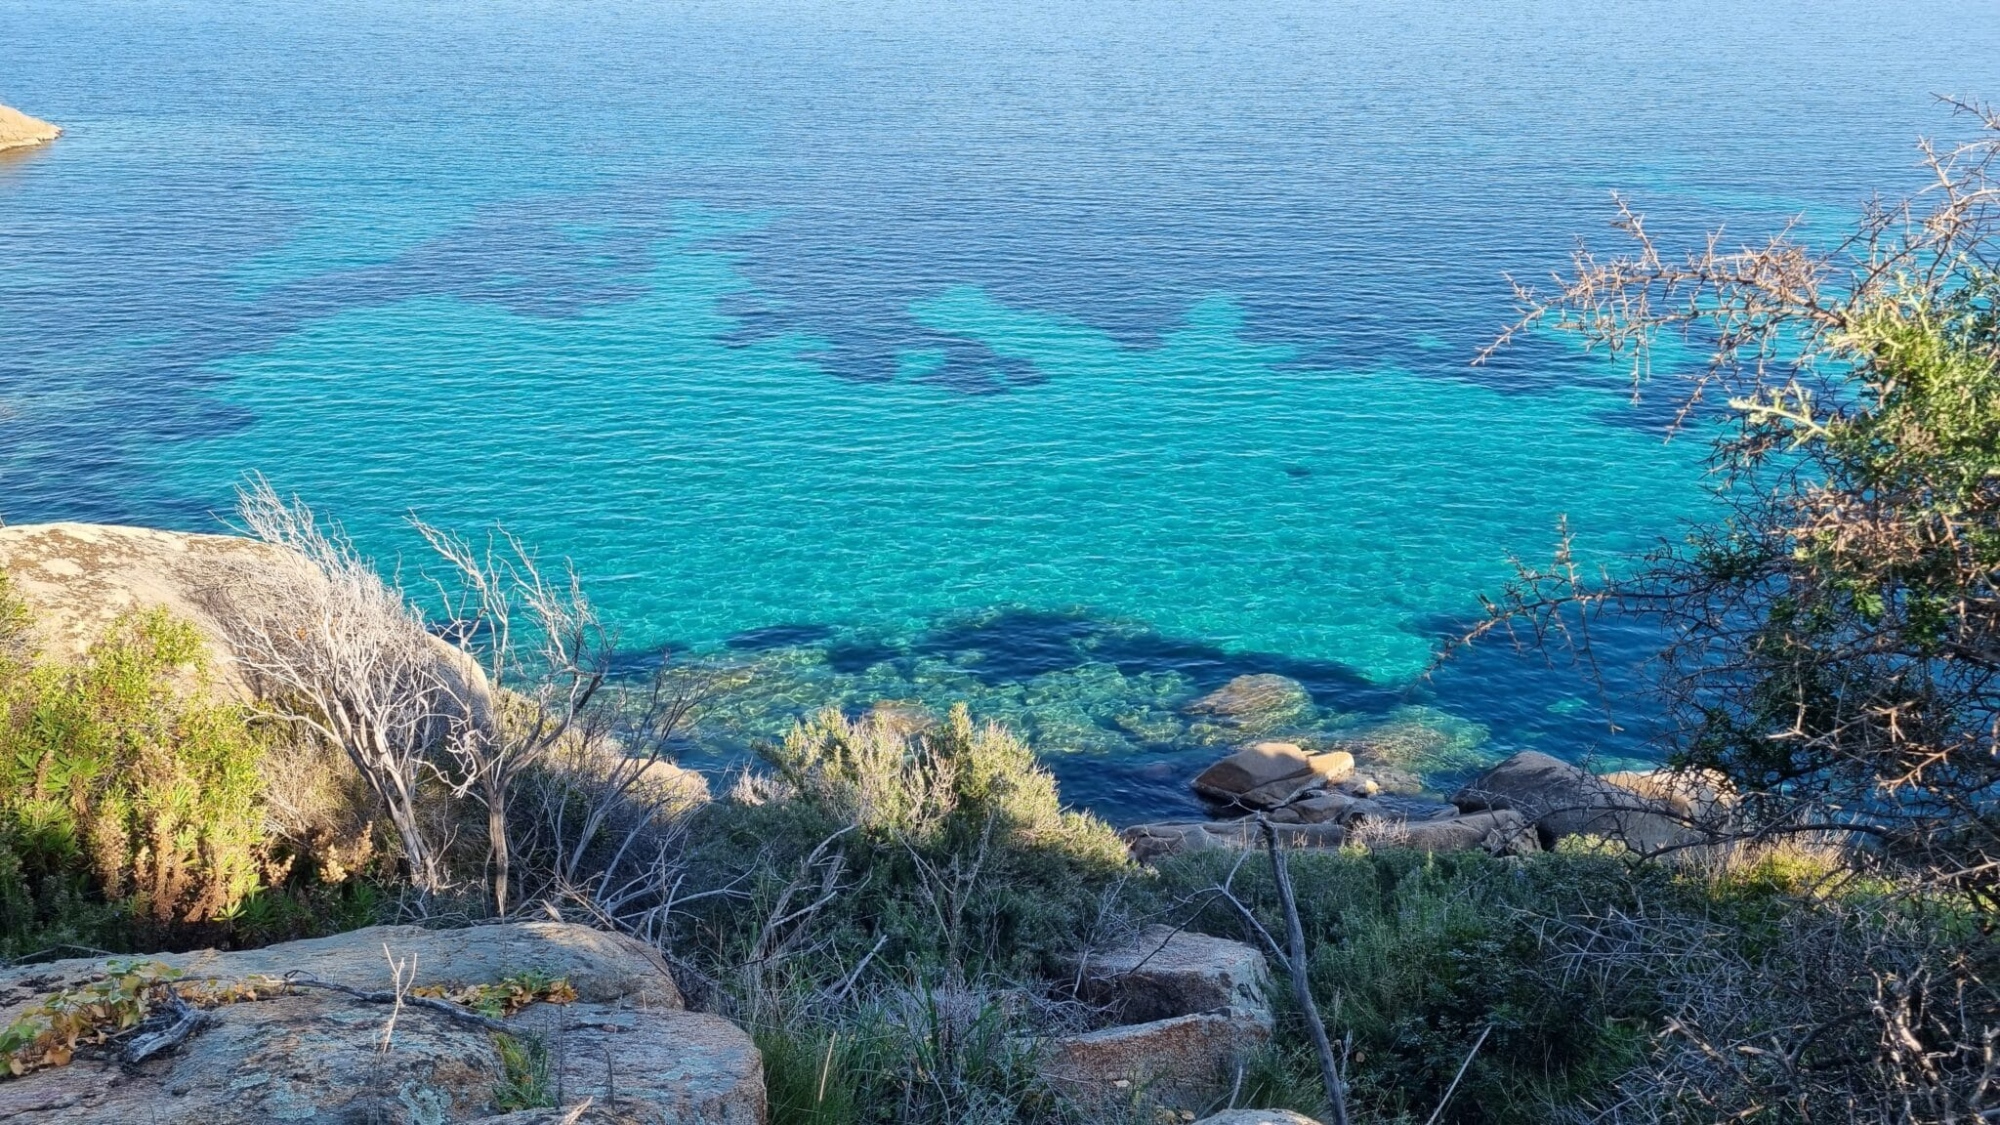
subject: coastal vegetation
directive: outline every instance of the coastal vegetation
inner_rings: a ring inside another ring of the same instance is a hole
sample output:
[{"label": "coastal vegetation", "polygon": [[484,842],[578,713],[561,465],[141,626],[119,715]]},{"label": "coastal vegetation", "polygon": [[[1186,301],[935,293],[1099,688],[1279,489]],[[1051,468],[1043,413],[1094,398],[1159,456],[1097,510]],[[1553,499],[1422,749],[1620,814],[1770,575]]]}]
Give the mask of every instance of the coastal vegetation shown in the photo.
[{"label": "coastal vegetation", "polygon": [[[1664,688],[1678,723],[1672,785],[1699,786],[1715,817],[1661,798],[1642,807],[1683,834],[1644,849],[1628,834],[1549,828],[1493,851],[1412,848],[1409,831],[1331,833],[1279,861],[1278,808],[1253,814],[1271,853],[1220,845],[1139,863],[1109,824],[1065,808],[1053,778],[1018,737],[959,708],[810,714],[717,796],[672,762],[717,683],[680,665],[621,677],[618,648],[575,574],[553,575],[504,532],[480,544],[422,525],[435,566],[393,582],[306,505],[256,480],[241,495],[240,522],[272,552],[228,564],[206,626],[159,609],[128,612],[74,659],[38,650],[28,601],[0,585],[0,954],[25,963],[73,952],[238,946],[392,920],[442,927],[533,919],[615,931],[658,953],[692,1006],[736,1020],[756,1042],[774,1124],[1145,1123],[1193,1118],[1140,1081],[1080,1090],[1048,1067],[1052,1051],[1120,1018],[1085,986],[1091,961],[1157,927],[1265,944],[1298,986],[1265,990],[1271,1025],[1200,1108],[1281,1108],[1363,1122],[1980,1122],[2000,1113],[2000,999],[1993,933],[2000,916],[2000,593],[2000,277],[1992,257],[2000,194],[1988,176],[2000,119],[1984,114],[1980,140],[1930,154],[1937,186],[1907,205],[1871,209],[1855,236],[1827,249],[1786,235],[1737,252],[1711,241],[1682,261],[1657,248],[1637,212],[1621,211],[1633,255],[1579,258],[1551,296],[1524,289],[1522,330],[1551,325],[1632,358],[1644,391],[1649,347],[1678,331],[1712,356],[1691,378],[1682,431],[1712,433],[1726,515],[1619,575],[1586,576],[1567,558],[1523,573],[1476,635],[1514,630],[1591,662],[1592,625],[1621,610],[1665,619]],[[565,1047],[560,1023],[498,1040],[497,1109],[550,1107],[549,1070]],[[1274,675],[1238,686],[1292,707],[1305,689]],[[223,656],[254,698],[219,690]]]},{"label": "coastal vegetation", "polygon": [[50,930],[94,945],[129,927],[131,940],[156,940],[224,918],[236,910],[267,875],[275,858],[265,846],[258,768],[264,739],[239,708],[178,696],[171,680],[178,674],[202,678],[202,648],[192,629],[157,612],[127,616],[77,664],[63,668],[37,664],[17,654],[22,610],[0,580],[0,644],[15,650],[0,657],[0,769],[5,771],[0,820],[0,946],[16,956]]}]

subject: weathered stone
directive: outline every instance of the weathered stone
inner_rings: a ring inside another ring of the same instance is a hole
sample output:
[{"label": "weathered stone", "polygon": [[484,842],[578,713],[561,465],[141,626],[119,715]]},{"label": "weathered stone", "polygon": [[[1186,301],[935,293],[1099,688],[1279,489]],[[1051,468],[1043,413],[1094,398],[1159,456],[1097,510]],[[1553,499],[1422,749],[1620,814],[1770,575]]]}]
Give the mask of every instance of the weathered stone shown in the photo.
[{"label": "weathered stone", "polygon": [[1137,1098],[1171,1109],[1193,1109],[1213,1104],[1230,1086],[1246,1057],[1271,1039],[1269,1025],[1229,1014],[1196,1014],[1090,1032],[1051,1041],[1042,1070],[1050,1085],[1084,1105],[1130,1104]]},{"label": "weathered stone", "polygon": [[[655,951],[634,939],[574,924],[546,921],[437,930],[408,925],[372,927],[327,937],[288,942],[251,950],[148,954],[145,958],[179,971],[185,979],[232,982],[297,973],[316,980],[364,990],[386,989],[393,985],[389,957],[409,961],[408,984],[412,987],[490,982],[530,970],[568,979],[581,1000],[595,1002],[624,1001],[654,1009],[681,1009],[683,1002],[663,961]],[[103,975],[106,958],[78,958],[0,971],[0,1026],[10,1021],[28,1004],[49,993],[76,986]]]},{"label": "weathered stone", "polygon": [[1348,778],[1355,772],[1356,762],[1354,755],[1343,749],[1310,755],[1309,761],[1312,772],[1330,782],[1337,782]]},{"label": "weathered stone", "polygon": [[1193,1123],[1193,1125],[1320,1125],[1317,1121],[1292,1111],[1277,1109],[1237,1109],[1210,1116]]},{"label": "weathered stone", "polygon": [[1211,717],[1219,723],[1247,731],[1267,730],[1302,714],[1311,707],[1311,694],[1297,681],[1274,673],[1237,676],[1220,688],[1187,705],[1184,709],[1187,713]]},{"label": "weathered stone", "polygon": [[[1263,846],[1262,835],[1253,817],[1233,820],[1189,822],[1158,822],[1138,825],[1125,829],[1122,834],[1134,858],[1141,862],[1152,862],[1175,855],[1216,848],[1254,848]],[[1287,824],[1274,822],[1280,841],[1287,846],[1297,848],[1337,848],[1346,840],[1345,830],[1338,824]]]},{"label": "weathered stone", "polygon": [[[122,526],[60,523],[0,527],[0,565],[29,611],[31,637],[43,655],[59,661],[72,660],[105,637],[121,614],[161,608],[196,628],[208,644],[212,687],[223,697],[248,703],[255,694],[231,644],[226,619],[250,607],[281,603],[305,560],[277,547],[242,537],[180,533]],[[493,706],[483,673],[461,650],[433,637],[440,670],[458,695],[489,715]]]},{"label": "weathered stone", "polygon": [[1269,816],[1274,823],[1306,824],[1345,823],[1358,812],[1367,812],[1380,808],[1370,801],[1339,790],[1326,790],[1305,795],[1271,812]]},{"label": "weathered stone", "polygon": [[1157,925],[1146,928],[1128,943],[1086,959],[1080,969],[1080,998],[1105,1009],[1113,1021],[1124,1024],[1146,1022],[1182,1015],[1231,1011],[1268,1021],[1270,1014],[1263,995],[1269,976],[1264,956],[1244,943]]},{"label": "weathered stone", "polygon": [[[1309,806],[1306,801],[1269,814],[1281,845],[1294,849],[1331,850],[1353,841],[1378,848],[1402,847],[1428,851],[1484,850],[1497,855],[1541,851],[1540,838],[1523,816],[1508,809],[1413,820],[1373,801],[1355,800],[1336,821],[1312,822],[1279,818]],[[1135,860],[1148,863],[1201,850],[1224,848],[1241,850],[1263,848],[1264,840],[1254,817],[1223,821],[1150,823],[1130,827],[1121,834]]]},{"label": "weathered stone", "polygon": [[1085,961],[1079,971],[1081,996],[1122,1022],[1115,1026],[1046,1042],[1043,1076],[1058,1089],[1086,1105],[1116,1103],[1130,1106],[1136,1098],[1164,1108],[1185,1109],[1212,1105],[1233,1080],[1246,1054],[1270,1039],[1275,1021],[1263,995],[1269,975],[1263,955],[1238,942],[1156,926],[1147,928],[1129,942]]},{"label": "weathered stone", "polygon": [[1311,760],[1299,746],[1284,742],[1259,742],[1241,749],[1210,766],[1193,780],[1196,791],[1226,801],[1271,783],[1313,775]]},{"label": "weathered stone", "polygon": [[1641,854],[1651,854],[1701,838],[1671,799],[1659,799],[1610,782],[1543,753],[1525,752],[1512,756],[1453,795],[1453,804],[1465,811],[1508,809],[1518,812],[1534,825],[1543,848],[1551,848],[1562,838],[1581,834],[1616,841]]},{"label": "weathered stone", "polygon": [[1343,751],[1310,755],[1294,743],[1267,741],[1248,745],[1207,768],[1191,784],[1201,796],[1233,808],[1248,810],[1269,809],[1286,803],[1301,793],[1347,777],[1353,772],[1353,757]]},{"label": "weathered stone", "polygon": [[1406,796],[1399,793],[1382,792],[1367,800],[1364,808],[1356,813],[1375,819],[1391,819],[1405,821],[1421,821],[1447,819],[1461,815],[1456,806],[1444,801],[1423,797]]},{"label": "weathered stone", "polygon": [[[499,1113],[492,1096],[505,1075],[489,1031],[425,1008],[405,1005],[387,1030],[389,1008],[328,991],[300,989],[215,1006],[204,1029],[174,1051],[128,1068],[90,1055],[0,1085],[0,1119],[23,1123],[142,1121],[170,1125],[236,1125],[285,1120],[499,1121],[521,1125],[550,1118]],[[550,1047],[551,1083],[571,1105],[590,1097],[603,1111],[590,1120],[654,1125],[762,1125],[764,1111],[761,1064],[748,1035],[724,1018],[680,1011],[678,995],[655,954],[636,942],[563,923],[533,923],[428,933],[409,927],[386,927],[241,953],[205,953],[155,958],[187,968],[189,977],[236,981],[300,969],[322,980],[370,990],[389,987],[389,968],[383,952],[413,961],[417,983],[487,984],[531,968],[567,977],[579,989],[579,1004],[534,1004],[506,1020],[520,1037],[541,1036]],[[83,962],[63,962],[0,974],[10,1018],[24,1004],[23,993],[73,982]]]},{"label": "weathered stone", "polygon": [[1602,781],[1637,794],[1650,802],[1656,802],[1674,815],[1701,823],[1710,823],[1727,819],[1736,802],[1735,788],[1720,773],[1710,770],[1662,770],[1619,772],[1602,775]]},{"label": "weathered stone", "polygon": [[1179,822],[1157,822],[1137,825],[1124,829],[1121,834],[1133,858],[1140,863],[1150,863],[1177,855],[1226,846],[1222,840],[1209,832],[1209,822],[1183,821]]},{"label": "weathered stone", "polygon": [[1536,833],[1520,814],[1507,810],[1497,810],[1444,819],[1383,821],[1380,838],[1370,842],[1379,847],[1402,847],[1431,852],[1467,851],[1482,850],[1495,855],[1524,854],[1541,850]]},{"label": "weathered stone", "polygon": [[1305,792],[1319,789],[1325,785],[1325,779],[1309,773],[1260,786],[1238,795],[1224,803],[1234,809],[1241,811],[1262,810],[1277,807]]},{"label": "weathered stone", "polygon": [[56,139],[62,132],[62,128],[0,104],[0,150],[41,144]]}]

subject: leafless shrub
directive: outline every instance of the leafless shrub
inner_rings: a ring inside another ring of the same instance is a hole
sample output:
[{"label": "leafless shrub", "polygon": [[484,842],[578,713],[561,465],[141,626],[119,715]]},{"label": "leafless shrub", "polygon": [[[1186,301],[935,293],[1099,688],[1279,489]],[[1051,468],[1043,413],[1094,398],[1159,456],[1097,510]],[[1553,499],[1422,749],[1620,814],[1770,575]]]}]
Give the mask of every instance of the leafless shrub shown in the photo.
[{"label": "leafless shrub", "polygon": [[1231,886],[1241,859],[1227,878],[1213,888],[1213,893],[1236,912],[1247,930],[1260,944],[1290,982],[1294,1002],[1304,1018],[1317,1061],[1333,1125],[1348,1125],[1347,1083],[1341,1072],[1342,1067],[1310,988],[1308,953],[1285,849],[1272,823],[1261,814],[1257,817],[1286,928],[1286,937],[1282,943],[1266,929],[1256,916],[1235,894]]},{"label": "leafless shrub", "polygon": [[2000,1006],[1965,947],[1950,934],[1951,918],[1909,914],[1885,903],[1822,902],[1770,916],[1773,932],[1760,942],[1729,941],[1676,913],[1606,912],[1545,923],[1552,988],[1574,988],[1584,976],[1596,988],[1659,988],[1665,1009],[1662,1027],[1645,1062],[1625,1075],[1605,1097],[1562,1111],[1565,1121],[1603,1123],[1680,1123],[1764,1120],[1919,1123],[1975,1122],[1993,1117]]},{"label": "leafless shrub", "polygon": [[587,747],[603,733],[595,727],[593,708],[608,679],[612,655],[612,640],[585,595],[573,568],[558,582],[546,577],[535,555],[517,538],[497,531],[480,550],[460,537],[413,518],[412,523],[452,572],[437,586],[462,651],[483,667],[487,683],[499,693],[492,721],[459,723],[446,743],[455,794],[475,798],[485,809],[489,888],[497,914],[509,911],[512,870],[510,809],[519,778],[567,742]]},{"label": "leafless shrub", "polygon": [[238,660],[268,706],[283,720],[343,751],[370,788],[395,830],[413,883],[424,896],[445,887],[444,845],[430,832],[419,806],[421,788],[437,779],[436,757],[453,734],[473,717],[471,682],[447,649],[428,635],[420,614],[363,559],[338,526],[323,526],[304,502],[283,499],[261,477],[239,491],[238,516],[251,535],[286,552],[272,563],[246,567],[237,584],[256,595],[229,598],[218,613]]},{"label": "leafless shrub", "polygon": [[755,1004],[770,994],[769,973],[787,959],[824,948],[824,938],[814,938],[814,924],[822,912],[841,896],[847,863],[845,855],[834,846],[855,828],[851,825],[827,836],[800,862],[793,877],[780,889],[745,959],[745,995]]},{"label": "leafless shrub", "polygon": [[689,887],[687,861],[693,819],[709,799],[705,780],[674,765],[666,751],[709,690],[705,676],[664,668],[637,691],[619,688],[602,694],[576,718],[567,735],[540,754],[520,776],[523,791],[515,800],[532,813],[509,823],[525,878],[523,900],[630,934],[666,950],[677,912],[700,899],[739,896],[735,882],[695,889]]}]

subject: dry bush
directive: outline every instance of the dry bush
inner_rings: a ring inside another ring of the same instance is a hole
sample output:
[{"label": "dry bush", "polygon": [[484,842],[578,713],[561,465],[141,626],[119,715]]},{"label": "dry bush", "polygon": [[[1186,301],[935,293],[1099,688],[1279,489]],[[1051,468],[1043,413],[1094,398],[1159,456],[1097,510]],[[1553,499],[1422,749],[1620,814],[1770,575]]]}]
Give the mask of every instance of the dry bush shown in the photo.
[{"label": "dry bush", "polygon": [[338,748],[310,735],[277,741],[263,759],[260,771],[267,829],[296,855],[307,859],[320,881],[336,885],[368,867],[377,849],[373,795],[349,757]]},{"label": "dry bush", "polygon": [[1814,898],[1755,917],[1756,940],[1744,940],[1745,917],[1723,913],[1703,922],[1672,912],[1610,911],[1548,923],[1543,936],[1552,954],[1550,987],[1575,988],[1583,977],[1601,992],[1640,987],[1658,992],[1664,1015],[1650,1055],[1603,1096],[1562,1110],[1564,1121],[1644,1124],[1736,1121],[1873,1122],[1911,1124],[1985,1121],[1996,1106],[1995,1017],[2000,1003],[1964,934],[1964,916],[1909,911],[1889,900]]},{"label": "dry bush", "polygon": [[602,737],[603,709],[595,706],[607,684],[615,646],[583,592],[573,568],[560,583],[547,578],[533,553],[516,538],[497,531],[480,550],[460,537],[411,520],[452,574],[437,584],[451,628],[468,660],[482,667],[487,686],[499,693],[493,722],[458,724],[445,743],[454,796],[475,798],[486,812],[487,882],[497,914],[505,915],[510,907],[512,868],[510,809],[518,781],[566,744],[584,748],[576,763],[587,763]]},{"label": "dry bush", "polygon": [[641,690],[608,692],[520,772],[512,801],[527,813],[511,820],[512,849],[519,858],[524,902],[638,936],[667,952],[678,915],[693,903],[730,894],[730,886],[692,887],[688,874],[691,827],[695,814],[709,803],[706,780],[674,765],[668,751],[711,688],[703,675],[662,668]]},{"label": "dry bush", "polygon": [[346,753],[395,830],[413,884],[422,896],[446,888],[445,848],[423,806],[425,787],[439,783],[438,760],[450,740],[486,713],[477,685],[446,647],[428,634],[421,614],[363,558],[338,527],[323,527],[305,503],[284,500],[261,478],[239,492],[239,517],[250,534],[285,551],[295,562],[242,562],[236,586],[259,594],[228,598],[215,608],[238,660],[266,707],[295,727]]}]

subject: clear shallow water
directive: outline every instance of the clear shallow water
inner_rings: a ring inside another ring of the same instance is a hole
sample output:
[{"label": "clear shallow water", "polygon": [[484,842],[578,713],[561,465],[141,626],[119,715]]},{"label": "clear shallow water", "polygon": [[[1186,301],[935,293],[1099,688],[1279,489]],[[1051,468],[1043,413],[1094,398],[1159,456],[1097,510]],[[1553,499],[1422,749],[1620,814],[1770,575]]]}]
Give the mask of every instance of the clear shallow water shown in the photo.
[{"label": "clear shallow water", "polygon": [[386,565],[415,556],[404,513],[469,530],[496,521],[579,567],[635,660],[664,645],[738,665],[744,685],[713,718],[701,762],[720,763],[815,704],[961,699],[1028,732],[1078,800],[1125,818],[1186,808],[1185,775],[1216,750],[1179,708],[1236,673],[1277,670],[1306,682],[1319,706],[1295,733],[1326,738],[1384,728],[1422,769],[1445,774],[1528,744],[1569,756],[1646,754],[1643,704],[1619,737],[1590,715],[1583,684],[1496,649],[1417,681],[1434,641],[1506,576],[1508,555],[1545,556],[1564,514],[1597,559],[1642,546],[1700,507],[1698,449],[1658,440],[1659,411],[1629,406],[1617,370],[1540,341],[1476,370],[1465,362],[1510,311],[1501,271],[1546,272],[1580,233],[1602,234],[1610,189],[1627,190],[1668,234],[1722,221],[1753,231],[1800,212],[1829,233],[1872,189],[1914,186],[1915,135],[1950,128],[1931,92],[2000,93],[2000,6],[1949,4],[1239,4],[536,4],[1,3],[0,99],[70,127],[60,144],[0,164],[0,516],[212,527],[244,471],[259,470],[339,517]]}]

